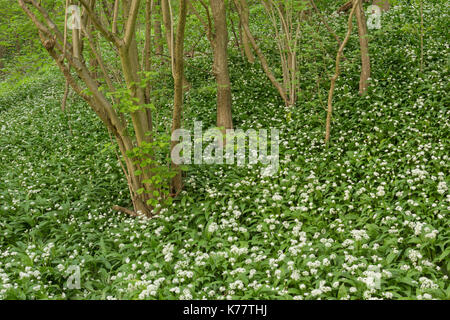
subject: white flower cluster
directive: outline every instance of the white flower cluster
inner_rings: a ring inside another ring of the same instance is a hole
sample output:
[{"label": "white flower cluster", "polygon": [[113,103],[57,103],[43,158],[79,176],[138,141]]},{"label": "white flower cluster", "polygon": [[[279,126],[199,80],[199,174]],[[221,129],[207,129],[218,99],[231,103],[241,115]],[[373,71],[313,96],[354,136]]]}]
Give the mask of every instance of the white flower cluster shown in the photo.
[{"label": "white flower cluster", "polygon": [[[142,285],[142,284],[146,285],[145,289],[139,294],[139,299],[144,299],[151,296],[156,296],[162,282],[164,282],[165,278],[158,278],[160,279],[156,279],[153,283],[149,281],[138,281],[134,286],[134,287],[138,287]],[[129,290],[133,290],[133,286],[129,288]]]},{"label": "white flower cluster", "polygon": [[190,290],[188,289],[190,288],[185,288],[184,290],[183,288],[183,293],[184,294],[180,295],[180,300],[190,300],[192,299],[192,295]]},{"label": "white flower cluster", "polygon": [[432,280],[425,277],[420,277],[419,280],[420,284],[420,288],[423,290],[424,289],[437,289],[440,287],[432,281]]},{"label": "white flower cluster", "polygon": [[419,251],[412,249],[410,251],[409,249],[408,255],[409,259],[414,263],[415,263],[422,258],[422,256]]},{"label": "white flower cluster", "polygon": [[367,234],[366,230],[358,230],[354,229],[356,230],[351,230],[351,233],[353,237],[356,241],[359,241],[364,239],[368,240],[369,238],[368,234]]},{"label": "white flower cluster", "polygon": [[301,275],[299,271],[297,270],[293,270],[293,272],[291,274],[291,278],[296,281],[298,281],[301,277]]},{"label": "white flower cluster", "polygon": [[273,195],[272,198],[273,201],[280,201],[284,198],[282,196],[277,193]]},{"label": "white flower cluster", "polygon": [[446,192],[447,192],[448,188],[446,182],[444,181],[440,181],[437,187],[437,189],[438,193],[443,194]]},{"label": "white flower cluster", "polygon": [[382,274],[383,273],[379,272],[379,267],[370,265],[367,270],[363,272],[364,277],[358,277],[357,280],[362,282],[365,283],[369,290],[370,289],[380,289],[380,286]]},{"label": "white flower cluster", "polygon": [[249,248],[245,247],[240,248],[235,245],[232,245],[230,251],[231,253],[236,255],[238,256],[243,255],[248,253],[248,249]]},{"label": "white flower cluster", "polygon": [[32,271],[32,268],[30,266],[26,266],[28,267],[25,267],[25,272],[19,272],[19,279],[28,278],[32,276],[33,276],[38,279],[40,279],[40,272],[41,271],[37,270]]},{"label": "white flower cluster", "polygon": [[414,176],[416,176],[420,179],[422,180],[425,179],[428,174],[428,172],[424,170],[422,170],[418,168],[411,170],[411,174]]},{"label": "white flower cluster", "polygon": [[168,243],[163,247],[162,252],[164,255],[164,259],[166,262],[170,262],[173,258],[173,255],[174,245],[170,243]]},{"label": "white flower cluster", "polygon": [[325,286],[326,281],[322,280],[319,284],[319,288],[317,289],[313,289],[311,292],[311,296],[316,297],[324,293],[328,292],[332,290],[331,287],[327,286]]},{"label": "white flower cluster", "polygon": [[245,286],[243,282],[241,280],[237,280],[233,282],[229,284],[229,286],[231,290],[236,290],[234,289],[243,290]]},{"label": "white flower cluster", "polygon": [[213,222],[211,222],[208,227],[207,231],[210,233],[213,233],[219,229],[217,228],[219,228],[217,223]]},{"label": "white flower cluster", "polygon": [[377,187],[377,191],[376,195],[379,197],[383,197],[385,194],[384,186],[381,185]]}]

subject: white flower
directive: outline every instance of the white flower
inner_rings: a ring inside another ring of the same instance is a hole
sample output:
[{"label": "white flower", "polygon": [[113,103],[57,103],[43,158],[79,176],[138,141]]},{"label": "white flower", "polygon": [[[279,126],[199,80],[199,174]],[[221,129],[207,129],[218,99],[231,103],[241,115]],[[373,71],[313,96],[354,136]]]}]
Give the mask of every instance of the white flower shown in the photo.
[{"label": "white flower", "polygon": [[174,249],[174,245],[169,243],[163,247],[162,252],[165,256],[164,255],[164,259],[166,262],[170,262],[171,261],[173,257],[173,253],[172,252]]},{"label": "white flower", "polygon": [[377,186],[377,196],[381,197],[385,195],[385,191],[383,186],[379,186],[378,188]]},{"label": "white flower", "polygon": [[298,270],[294,270],[291,274],[291,278],[296,281],[300,279],[300,272],[299,274]]},{"label": "white flower", "polygon": [[248,253],[248,249],[247,247],[239,248],[235,245],[232,245],[230,251],[233,254],[239,255],[246,254]]},{"label": "white flower", "polygon": [[415,263],[416,262],[422,258],[422,255],[417,250],[411,249],[408,254],[409,259],[413,262]]},{"label": "white flower", "polygon": [[180,297],[180,300],[190,300],[192,299],[192,295],[189,289],[190,288],[185,288],[184,290],[183,288],[183,293]]},{"label": "white flower", "polygon": [[244,285],[242,281],[241,280],[237,280],[234,282],[230,283],[230,286],[229,284],[230,289],[235,290],[233,289],[238,289],[243,290],[245,286]]},{"label": "white flower", "polygon": [[419,281],[421,284],[420,288],[423,290],[424,289],[437,289],[440,287],[431,280],[425,277],[421,277],[420,276]]},{"label": "white flower", "polygon": [[448,188],[445,181],[440,181],[442,182],[439,182],[437,189],[438,193],[443,194],[448,190]]},{"label": "white flower", "polygon": [[208,232],[210,233],[214,233],[217,229],[218,231],[218,227],[217,223],[213,222],[208,226]]},{"label": "white flower", "polygon": [[278,194],[273,195],[272,200],[275,201],[280,201],[284,198],[282,196],[277,193]]},{"label": "white flower", "polygon": [[315,289],[311,291],[311,295],[313,296],[317,296],[321,294],[322,294],[322,290],[320,289]]},{"label": "white flower", "polygon": [[369,239],[369,237],[366,231],[364,230],[352,230],[351,233],[354,239],[357,241],[364,239]]}]

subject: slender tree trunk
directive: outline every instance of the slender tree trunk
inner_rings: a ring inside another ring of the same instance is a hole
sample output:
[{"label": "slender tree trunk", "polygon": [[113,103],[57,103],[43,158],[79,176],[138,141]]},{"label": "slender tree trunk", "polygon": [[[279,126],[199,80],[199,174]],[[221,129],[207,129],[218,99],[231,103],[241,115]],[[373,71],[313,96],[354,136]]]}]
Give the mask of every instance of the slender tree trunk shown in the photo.
[{"label": "slender tree trunk", "polygon": [[249,9],[246,0],[241,0],[241,9],[242,14],[240,17],[241,21],[241,26],[240,30],[244,52],[247,59],[249,63],[254,63],[255,59],[251,48],[251,44],[249,39],[245,31],[244,30],[244,26],[249,28]]},{"label": "slender tree trunk", "polygon": [[213,36],[213,42],[214,60],[213,71],[215,75],[217,84],[217,126],[222,128],[224,130],[233,128],[231,108],[232,103],[231,96],[231,84],[229,75],[227,50],[228,40],[228,33],[227,29],[225,4],[223,0],[210,0],[215,29],[215,32]]},{"label": "slender tree trunk", "polygon": [[[99,65],[95,53],[93,53],[97,51],[97,43],[96,41],[92,41],[92,48],[89,55],[89,65],[90,65],[93,78],[98,79],[99,79],[98,70]],[[85,29],[86,29],[85,35],[91,35],[93,29],[92,22],[88,15],[86,13],[85,18],[85,22],[82,26],[86,25]],[[95,0],[91,0],[90,4],[91,8],[95,7],[96,2]]]},{"label": "slender tree trunk", "polygon": [[344,49],[350,37],[352,30],[352,21],[354,12],[357,7],[357,3],[361,0],[353,0],[352,7],[348,20],[348,24],[346,36],[340,46],[336,55],[335,68],[335,73],[331,79],[330,88],[328,96],[328,104],[327,111],[326,124],[325,143],[328,144],[330,138],[331,126],[331,120],[333,108],[332,104],[335,85],[338,77],[340,73],[340,60]]},{"label": "slender tree trunk", "polygon": [[370,77],[371,72],[369,52],[368,45],[368,35],[366,21],[362,4],[362,0],[358,0],[356,6],[355,12],[357,20],[358,29],[360,46],[361,58],[361,70],[359,86],[359,94],[365,94],[367,90],[368,86],[368,80]]},{"label": "slender tree trunk", "polygon": [[154,21],[154,36],[155,54],[161,58],[161,56],[163,53],[162,37],[161,20],[161,16],[162,12],[161,7],[161,0],[155,0],[154,3],[155,18]]},{"label": "slender tree trunk", "polygon": [[72,30],[72,34],[73,52],[73,57],[77,59],[81,58],[80,57],[80,39],[79,30],[75,28]]},{"label": "slender tree trunk", "polygon": [[372,4],[380,7],[382,11],[388,11],[390,9],[390,5],[389,0],[373,0]]},{"label": "slender tree trunk", "polygon": [[112,22],[112,33],[115,34],[117,33],[117,21],[119,12],[119,8],[120,4],[119,5],[119,0],[115,0],[114,3],[113,9],[111,10],[107,4],[107,2],[105,3],[105,7],[109,9],[104,12],[110,17],[112,12],[113,19]]},{"label": "slender tree trunk", "polygon": [[[172,122],[172,132],[182,127],[181,126],[181,119],[183,100],[183,85],[184,63],[184,40],[186,20],[187,10],[187,0],[179,0],[179,16],[176,34],[176,38],[174,51],[175,55],[174,60],[175,65],[174,80],[174,104]],[[178,172],[172,181],[172,193],[177,194],[182,190],[182,177],[181,172],[176,164],[172,162],[172,168]],[[177,143],[176,141],[171,143],[171,152]]]},{"label": "slender tree trunk", "polygon": [[[241,54],[244,58],[245,55],[244,50],[242,44],[242,25],[239,17],[239,21],[238,23],[239,37],[238,34],[236,32],[233,19],[231,18],[230,17],[231,26],[231,30],[233,34],[235,40],[235,44],[236,48],[238,48],[241,53]],[[231,13],[233,9],[232,4],[234,3],[230,1],[229,4],[229,12]]]},{"label": "slender tree trunk", "polygon": [[[145,9],[145,16],[146,20],[145,27],[145,42],[143,52],[143,62],[144,70],[148,72],[152,69],[151,58],[152,51],[151,45],[152,35],[151,37],[152,25],[152,12],[153,0],[146,0]],[[145,89],[145,99],[146,103],[150,103],[150,96],[151,86],[149,82]],[[150,113],[150,110],[147,111]]]},{"label": "slender tree trunk", "polygon": [[[351,9],[352,8],[353,0],[351,0],[347,2],[343,5],[337,10],[338,13],[343,12],[345,12]],[[365,2],[369,2],[371,0],[362,0],[365,4]],[[377,0],[373,0],[375,1]]]},{"label": "slender tree trunk", "polygon": [[261,63],[263,69],[266,75],[277,90],[287,107],[289,104],[289,99],[287,95],[286,94],[286,90],[278,81],[272,72],[266,59],[263,53],[256,42],[255,38],[252,35],[248,26],[243,26],[244,30],[245,31],[252,46]]},{"label": "slender tree trunk", "polygon": [[172,16],[170,11],[169,2],[171,0],[161,0],[161,6],[162,18],[164,26],[164,32],[166,40],[169,56],[171,57],[171,61],[172,73],[174,73],[173,58],[173,35]]},{"label": "slender tree trunk", "polygon": [[[171,58],[171,63],[172,75],[175,76],[175,68],[174,59],[175,61],[174,44],[175,39],[174,37],[173,14],[171,6],[169,2],[171,0],[161,0],[162,13],[164,26],[165,26],[165,35],[169,53],[169,55]],[[183,85],[186,90],[191,86],[183,74],[182,75]]]},{"label": "slender tree trunk", "polygon": [[341,44],[341,42],[338,36],[334,31],[329,25],[327,21],[315,4],[314,0],[310,0],[310,3],[313,8],[319,16],[319,17],[324,24],[327,29],[333,36],[336,40],[339,47]]}]

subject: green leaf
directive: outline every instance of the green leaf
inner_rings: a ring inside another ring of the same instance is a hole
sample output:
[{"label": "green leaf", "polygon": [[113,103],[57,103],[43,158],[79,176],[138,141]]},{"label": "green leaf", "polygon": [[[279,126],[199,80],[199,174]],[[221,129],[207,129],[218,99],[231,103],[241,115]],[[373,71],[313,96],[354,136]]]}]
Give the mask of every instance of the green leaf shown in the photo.
[{"label": "green leaf", "polygon": [[341,284],[340,289],[339,287],[337,298],[340,299],[347,296],[348,295],[348,291],[345,285],[346,284]]}]

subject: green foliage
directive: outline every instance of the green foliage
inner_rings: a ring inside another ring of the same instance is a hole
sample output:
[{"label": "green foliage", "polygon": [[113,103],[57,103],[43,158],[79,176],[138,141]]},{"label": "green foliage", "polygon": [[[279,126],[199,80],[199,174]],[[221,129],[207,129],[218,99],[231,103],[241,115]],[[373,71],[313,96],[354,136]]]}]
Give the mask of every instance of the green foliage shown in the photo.
[{"label": "green foliage", "polygon": [[[434,26],[425,35],[425,69],[419,73],[417,34],[402,30],[404,25],[417,23],[417,8],[405,5],[392,9],[383,16],[382,29],[370,32],[372,76],[368,94],[361,98],[357,93],[359,74],[357,35],[350,39],[336,90],[332,140],[328,148],[323,147],[324,102],[329,84],[327,76],[333,67],[331,58],[337,44],[332,37],[323,37],[323,54],[315,54],[312,45],[318,37],[305,34],[303,59],[308,66],[302,69],[302,95],[296,107],[286,110],[258,64],[248,65],[235,50],[229,50],[233,96],[233,119],[236,127],[244,129],[277,127],[280,131],[280,171],[276,176],[262,177],[258,166],[191,165],[185,180],[185,190],[154,219],[134,219],[111,211],[113,205],[130,206],[126,180],[111,148],[102,148],[109,139],[100,121],[81,100],[69,98],[69,115],[59,112],[63,83],[51,68],[16,85],[2,84],[0,91],[0,267],[0,299],[175,299],[186,298],[203,299],[450,299],[449,175],[448,49],[446,44],[448,4],[426,2],[424,6],[425,21]],[[215,126],[215,96],[211,89],[214,79],[210,72],[210,57],[200,55],[186,62],[187,76],[193,87],[186,95],[184,126],[190,128],[195,120],[204,120],[204,126]],[[147,163],[145,154],[162,154],[154,159],[165,168],[168,143],[159,133],[168,132],[172,92],[163,90],[172,84],[166,76],[153,85],[160,94],[155,112],[155,125],[158,139],[135,150],[131,156],[147,169],[154,163]],[[68,268],[73,265],[81,267],[81,289],[67,289]],[[340,35],[345,33],[346,17],[330,17],[330,24]],[[370,287],[370,277],[376,275],[380,280],[379,287]],[[170,177],[169,172],[155,173],[163,180]],[[257,20],[253,28],[263,30],[263,21]]]},{"label": "green foliage", "polygon": [[[35,28],[33,24],[19,6],[17,1],[5,0],[0,0],[0,79],[18,80],[25,74],[29,74],[36,72],[50,60],[47,53],[41,44]],[[53,3],[54,10],[57,10],[56,1],[48,0],[48,4]]]},{"label": "green foliage", "polygon": [[176,176],[176,171],[169,166],[170,162],[170,138],[168,135],[160,134],[151,142],[142,142],[140,147],[136,147],[126,155],[135,161],[132,162],[142,169],[135,172],[136,175],[146,177],[142,182],[149,187],[148,189],[142,188],[138,191],[139,194],[146,193],[150,194],[151,198],[146,202],[153,207],[160,205],[170,205],[173,199],[169,195],[171,179]]},{"label": "green foliage", "polygon": [[[158,207],[162,205],[170,205],[173,199],[169,195],[171,179],[176,175],[176,171],[172,170],[170,164],[170,136],[164,133],[158,132],[148,132],[144,135],[150,137],[150,141],[144,141],[138,146],[127,152],[127,156],[133,159],[133,164],[141,168],[133,173],[136,175],[144,177],[142,181],[146,187],[138,190],[138,194],[148,193],[151,198],[147,200],[147,204],[153,207]],[[126,88],[121,88],[113,92],[106,93],[108,97],[114,97],[118,103],[113,105],[122,113],[129,114],[148,108],[154,113],[157,111],[154,103],[141,104],[138,98],[133,98],[132,89]],[[140,74],[142,81],[139,83],[132,83],[131,86],[138,86],[145,88],[148,84],[153,82],[158,73],[154,72],[144,72]]]}]

